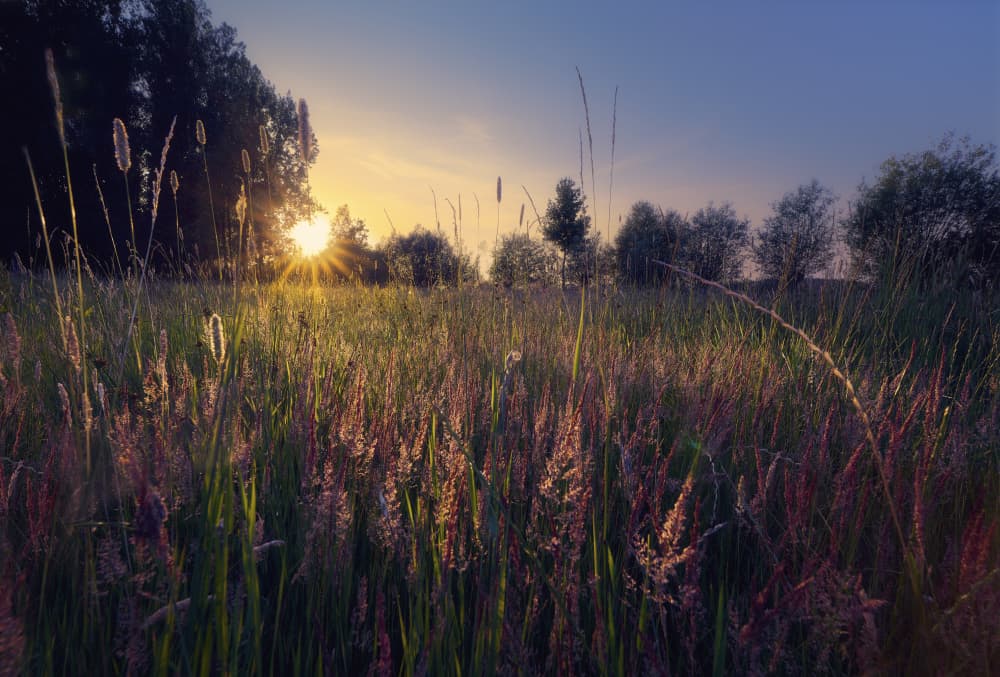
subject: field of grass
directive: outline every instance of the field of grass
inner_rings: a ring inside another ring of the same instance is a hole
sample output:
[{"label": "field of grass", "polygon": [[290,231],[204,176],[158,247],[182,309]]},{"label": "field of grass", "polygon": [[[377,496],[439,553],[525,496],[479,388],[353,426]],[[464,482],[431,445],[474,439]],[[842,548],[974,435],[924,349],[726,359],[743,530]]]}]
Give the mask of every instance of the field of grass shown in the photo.
[{"label": "field of grass", "polygon": [[[0,275],[0,674],[286,673],[503,674],[989,673],[1000,670],[1000,325],[974,298],[949,299],[828,282],[782,298],[774,309],[824,348],[857,389],[856,404],[832,369],[798,337],[736,299],[678,280],[662,291],[448,290],[150,282],[129,339],[135,282],[99,280],[59,280],[61,321],[48,275]],[[767,291],[749,290],[768,307]]]}]

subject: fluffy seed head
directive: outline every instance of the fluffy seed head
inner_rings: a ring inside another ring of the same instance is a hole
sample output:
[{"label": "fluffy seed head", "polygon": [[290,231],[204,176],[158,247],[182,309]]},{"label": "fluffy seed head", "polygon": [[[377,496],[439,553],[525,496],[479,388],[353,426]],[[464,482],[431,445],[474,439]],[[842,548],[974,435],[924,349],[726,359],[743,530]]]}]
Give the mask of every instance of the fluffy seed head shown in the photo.
[{"label": "fluffy seed head", "polygon": [[497,185],[496,192],[497,202],[500,203],[502,198],[502,181],[500,176],[498,176],[497,181]]},{"label": "fluffy seed head", "polygon": [[269,143],[266,128],[263,124],[259,126],[260,144],[260,149],[263,155],[267,155],[269,152]]},{"label": "fluffy seed head", "polygon": [[175,198],[179,188],[179,180],[177,174],[175,170],[171,170],[170,175],[170,185]]},{"label": "fluffy seed head", "polygon": [[524,214],[525,206],[523,202],[522,203],[520,210],[519,223],[519,229],[522,225],[523,227],[524,218]]},{"label": "fluffy seed head", "polygon": [[207,341],[212,355],[216,362],[221,364],[225,356],[225,338],[221,317],[214,312],[209,319],[206,333],[207,337]]},{"label": "fluffy seed head", "polygon": [[91,431],[93,427],[93,411],[88,392],[84,390],[82,394],[81,412],[84,430],[87,432]]},{"label": "fluffy seed head", "polygon": [[242,149],[241,156],[244,173],[249,174],[251,166],[250,163],[250,157],[248,152],[246,149]]},{"label": "fluffy seed head", "polygon": [[304,98],[300,98],[298,102],[298,136],[300,151],[304,162],[309,163],[312,153],[311,138],[312,140],[312,132],[310,124],[308,107]]},{"label": "fluffy seed head", "polygon": [[196,139],[199,144],[203,146],[207,143],[206,135],[204,125],[201,119],[197,119],[196,122]]},{"label": "fluffy seed head", "polygon": [[505,370],[509,370],[518,362],[522,359],[522,353],[517,350],[511,350],[506,357],[505,362]]},{"label": "fluffy seed head", "polygon": [[79,374],[81,367],[81,359],[80,346],[74,323],[68,314],[64,320],[67,355],[75,371]]},{"label": "fluffy seed head", "polygon": [[122,173],[127,173],[131,166],[131,158],[130,149],[127,131],[124,122],[119,118],[114,118],[113,123],[113,137],[116,161],[119,169]]},{"label": "fluffy seed head", "polygon": [[55,69],[53,53],[51,49],[45,49],[45,55],[47,76],[54,101],[57,131],[58,131],[61,143],[65,144],[64,117],[60,89]]},{"label": "fluffy seed head", "polygon": [[96,388],[98,401],[98,405],[100,409],[101,416],[106,415],[106,390],[104,385],[102,382],[98,382]]},{"label": "fluffy seed head", "polygon": [[177,118],[175,114],[173,118],[161,152],[161,156],[159,169],[154,172],[154,181],[152,205],[152,218],[154,225],[156,220],[158,212],[158,207],[163,177],[165,173],[165,165]]},{"label": "fluffy seed head", "polygon": [[69,396],[67,391],[62,382],[57,383],[57,388],[64,420],[67,426],[71,425],[72,421],[71,408]]}]

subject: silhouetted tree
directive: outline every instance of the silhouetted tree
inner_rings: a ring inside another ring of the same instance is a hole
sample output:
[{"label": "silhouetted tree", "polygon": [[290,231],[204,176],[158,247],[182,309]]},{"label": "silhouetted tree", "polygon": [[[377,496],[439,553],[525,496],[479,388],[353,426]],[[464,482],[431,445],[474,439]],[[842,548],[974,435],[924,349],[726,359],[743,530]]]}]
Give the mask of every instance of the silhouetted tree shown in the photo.
[{"label": "silhouetted tree", "polygon": [[490,279],[494,282],[508,287],[521,284],[549,284],[555,280],[558,263],[555,253],[540,240],[533,240],[523,232],[502,236],[498,249],[494,253],[494,257],[489,272]]},{"label": "silhouetted tree", "polygon": [[689,269],[707,279],[725,283],[733,281],[741,277],[743,260],[742,254],[748,243],[749,220],[737,217],[735,210],[728,202],[717,206],[710,202],[707,207],[700,209],[690,220],[691,226],[683,248],[683,262]]},{"label": "silhouetted tree", "polygon": [[868,277],[887,279],[910,273],[921,283],[943,279],[975,286],[995,286],[1000,278],[1000,178],[994,145],[973,145],[968,138],[957,141],[948,134],[934,150],[887,159],[881,166],[881,172],[873,184],[860,183],[858,199],[843,223],[847,243],[857,270]]},{"label": "silhouetted tree", "polygon": [[[280,232],[317,208],[308,188],[307,167],[297,150],[297,114],[292,96],[279,96],[249,59],[232,26],[214,26],[203,0],[27,0],[0,3],[0,90],[4,95],[5,132],[0,138],[0,223],[17,224],[0,244],[0,255],[31,255],[40,227],[21,147],[31,152],[51,230],[65,231],[69,224],[64,169],[53,121],[53,105],[45,73],[44,48],[52,47],[61,86],[81,243],[89,257],[109,259],[113,237],[120,248],[131,237],[124,182],[115,165],[110,123],[117,117],[126,123],[132,150],[129,190],[137,231],[148,234],[152,169],[158,166],[164,138],[175,114],[178,121],[166,166],[180,177],[178,206],[186,253],[215,254],[206,186],[194,136],[195,120],[203,120],[207,133],[216,211],[223,237],[238,248],[234,205],[245,176],[240,155],[245,148],[252,158],[248,185],[253,209],[250,215],[261,257],[275,249]],[[162,211],[155,236],[175,251],[175,230]],[[264,126],[270,152],[265,157],[260,144],[260,125]],[[103,210],[95,184],[95,175],[108,210]]]},{"label": "silhouetted tree", "polygon": [[640,285],[652,284],[663,279],[668,270],[650,261],[654,259],[670,262],[678,251],[680,240],[687,227],[685,220],[678,212],[671,210],[664,212],[644,200],[633,205],[615,240],[615,251],[618,272],[623,280]]},{"label": "silhouetted tree", "polygon": [[352,218],[348,204],[342,204],[336,211],[331,223],[332,236],[335,241],[352,242],[365,248],[368,244],[368,229],[364,220]]},{"label": "silhouetted tree", "polygon": [[[290,95],[280,96],[245,54],[245,46],[237,40],[236,30],[226,24],[213,26],[203,0],[142,0],[145,7],[141,22],[138,53],[146,94],[140,119],[149,119],[152,135],[174,115],[178,118],[174,144],[168,162],[183,179],[189,196],[181,206],[182,226],[191,231],[189,245],[198,245],[203,258],[215,252],[212,218],[199,144],[195,140],[196,121],[202,120],[207,136],[206,152],[210,166],[215,213],[224,250],[235,251],[237,226],[233,213],[241,182],[247,180],[242,169],[242,151],[246,148],[251,160],[249,187],[253,205],[252,220],[261,260],[279,253],[280,234],[300,220],[310,217],[318,206],[309,191],[306,165],[297,146],[298,118],[295,100]],[[261,144],[261,126],[267,139],[267,154]]]},{"label": "silhouetted tree", "polygon": [[[137,75],[130,51],[134,34],[134,21],[127,10],[133,4],[122,0],[42,0],[0,3],[0,97],[3,101],[4,126],[0,141],[0,221],[6,230],[0,246],[3,259],[18,251],[24,259],[37,258],[40,227],[22,146],[29,151],[36,172],[49,226],[56,239],[70,230],[64,166],[54,122],[53,101],[46,76],[44,50],[51,47],[55,59],[66,119],[66,134],[79,223],[79,234],[89,253],[108,258],[112,248],[95,185],[94,173],[115,180],[104,188],[109,212],[124,214],[125,187],[115,166],[111,135],[113,117],[124,117],[137,106],[138,94],[130,88]],[[133,195],[139,189],[133,173]]]},{"label": "silhouetted tree", "polygon": [[752,246],[753,256],[762,274],[768,277],[785,279],[788,285],[796,285],[808,276],[824,269],[829,263],[833,244],[835,215],[832,209],[837,198],[815,179],[808,184],[800,186],[794,191],[786,193],[778,202],[772,204],[773,215],[764,219],[763,227]]},{"label": "silhouetted tree", "polygon": [[555,199],[549,200],[542,228],[543,236],[562,253],[561,270],[561,284],[565,287],[567,258],[583,246],[589,226],[589,217],[585,215],[583,193],[569,177],[560,180],[557,185]]},{"label": "silhouetted tree", "polygon": [[613,247],[607,243],[602,242],[600,233],[594,232],[584,238],[582,242],[574,249],[570,253],[566,263],[566,278],[571,281],[584,286],[588,285],[598,279],[602,284],[613,282],[615,273],[615,255]]}]

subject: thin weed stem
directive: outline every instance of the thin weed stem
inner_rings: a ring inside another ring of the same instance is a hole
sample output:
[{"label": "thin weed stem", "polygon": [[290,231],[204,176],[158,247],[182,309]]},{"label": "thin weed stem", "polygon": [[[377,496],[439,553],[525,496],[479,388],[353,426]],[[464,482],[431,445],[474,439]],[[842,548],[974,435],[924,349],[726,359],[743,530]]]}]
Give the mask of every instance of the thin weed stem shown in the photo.
[{"label": "thin weed stem", "polygon": [[[42,229],[42,234],[45,244],[53,290],[53,295],[58,317],[64,317],[51,249],[45,216],[36,177],[27,147],[22,148],[27,165],[33,189]],[[65,346],[65,338],[64,323],[58,322],[62,336],[62,342]]]}]

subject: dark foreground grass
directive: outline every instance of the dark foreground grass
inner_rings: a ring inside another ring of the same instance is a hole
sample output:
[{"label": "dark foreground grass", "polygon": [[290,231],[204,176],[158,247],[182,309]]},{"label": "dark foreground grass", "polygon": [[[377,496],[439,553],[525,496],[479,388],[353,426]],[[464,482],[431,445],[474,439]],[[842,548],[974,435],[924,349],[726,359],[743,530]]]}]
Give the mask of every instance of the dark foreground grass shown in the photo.
[{"label": "dark foreground grass", "polygon": [[[889,496],[861,422],[838,382],[799,339],[744,306],[710,291],[681,287],[659,292],[606,291],[581,300],[580,293],[281,287],[151,283],[131,339],[126,340],[135,287],[92,279],[83,304],[73,283],[61,285],[61,307],[81,310],[87,335],[77,335],[77,317],[58,318],[48,278],[0,274],[0,618],[0,672],[39,674],[192,673],[430,674],[485,673],[987,673],[1000,669],[1000,489],[999,327],[974,299],[942,300],[833,284],[783,297],[776,310],[813,337],[852,378],[872,426]],[[890,502],[901,520],[902,542],[890,518]]]}]

